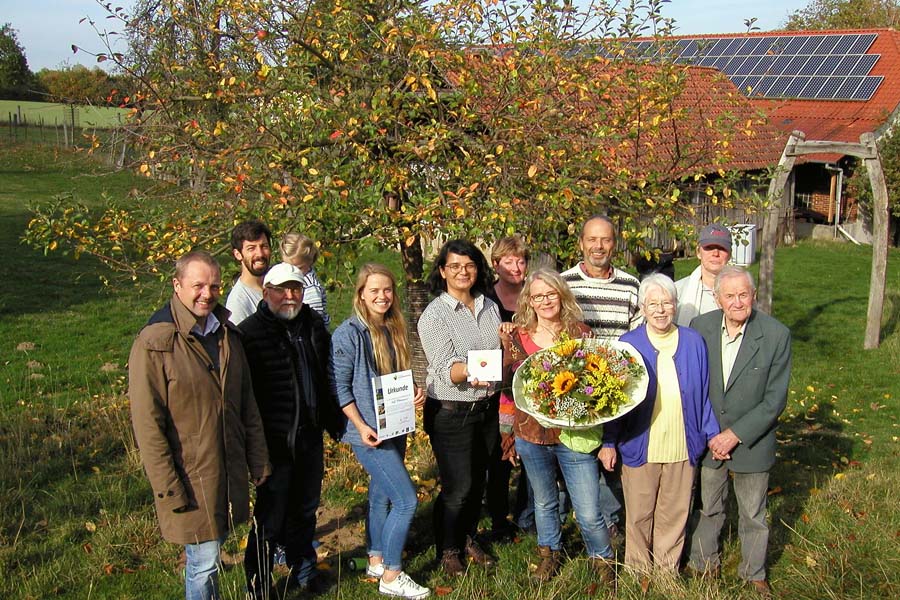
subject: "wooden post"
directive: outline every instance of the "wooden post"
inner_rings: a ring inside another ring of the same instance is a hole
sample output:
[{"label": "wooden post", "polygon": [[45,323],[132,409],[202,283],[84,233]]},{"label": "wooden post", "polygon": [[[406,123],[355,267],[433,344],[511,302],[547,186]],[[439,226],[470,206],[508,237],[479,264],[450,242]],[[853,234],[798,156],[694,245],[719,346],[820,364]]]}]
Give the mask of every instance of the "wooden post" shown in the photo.
[{"label": "wooden post", "polygon": [[879,347],[882,311],[884,300],[888,250],[889,224],[888,195],[882,167],[874,135],[870,132],[860,135],[860,142],[872,151],[874,158],[865,158],[864,163],[868,173],[873,196],[873,250],[867,321],[864,342],[864,349],[873,349]]},{"label": "wooden post", "polygon": [[784,210],[786,187],[794,165],[795,159],[792,153],[795,146],[805,140],[805,133],[795,130],[791,134],[787,142],[768,190],[765,216],[760,239],[761,253],[759,273],[759,284],[757,298],[757,308],[767,314],[771,314],[774,284],[774,262],[779,220]]}]

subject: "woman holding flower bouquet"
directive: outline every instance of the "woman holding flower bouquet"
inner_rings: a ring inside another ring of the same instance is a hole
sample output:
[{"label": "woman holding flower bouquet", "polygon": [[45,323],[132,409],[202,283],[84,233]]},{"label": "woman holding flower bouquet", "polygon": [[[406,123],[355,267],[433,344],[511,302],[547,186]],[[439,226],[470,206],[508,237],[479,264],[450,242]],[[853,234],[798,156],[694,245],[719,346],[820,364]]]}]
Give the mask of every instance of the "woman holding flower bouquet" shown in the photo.
[{"label": "woman holding flower bouquet", "polygon": [[659,273],[643,279],[639,289],[639,300],[645,324],[619,338],[633,345],[643,357],[650,380],[646,399],[632,411],[605,425],[600,459],[606,469],[611,471],[617,460],[617,448],[623,464],[622,478],[626,512],[626,541],[625,564],[644,574],[642,588],[649,586],[648,571],[654,566],[672,573],[676,571],[684,543],[695,465],[706,449],[708,441],[720,431],[708,397],[709,378],[706,347],[702,337],[690,328],[676,326],[674,322],[677,295],[672,280]]},{"label": "woman holding flower bouquet", "polygon": [[[592,453],[573,450],[560,442],[561,429],[543,427],[537,420],[517,407],[514,418],[515,448],[528,473],[534,494],[538,548],[540,561],[533,577],[544,582],[556,575],[560,567],[560,552],[562,548],[562,537],[558,511],[557,464],[560,469],[568,489],[585,546],[593,567],[603,582],[611,584],[615,578],[612,549],[607,526],[602,516],[599,500],[599,472],[596,458]],[[568,339],[576,340],[590,335],[590,328],[581,321],[582,314],[568,286],[555,271],[539,269],[529,274],[519,298],[514,323],[501,326],[501,338],[504,344],[505,360],[514,368],[529,355]]]},{"label": "woman holding flower bouquet", "polygon": [[418,322],[418,332],[427,360],[427,397],[424,413],[424,427],[429,436],[440,474],[441,490],[433,509],[434,531],[438,559],[444,572],[449,575],[462,574],[465,570],[462,560],[467,556],[477,563],[491,565],[495,560],[485,553],[474,539],[485,483],[485,476],[489,457],[498,454],[500,444],[497,405],[499,393],[497,382],[469,380],[468,351],[500,349],[498,331],[501,320],[497,305],[484,295],[491,282],[486,258],[475,245],[465,240],[450,240],[439,252],[428,280],[431,291],[436,297],[424,310]]}]

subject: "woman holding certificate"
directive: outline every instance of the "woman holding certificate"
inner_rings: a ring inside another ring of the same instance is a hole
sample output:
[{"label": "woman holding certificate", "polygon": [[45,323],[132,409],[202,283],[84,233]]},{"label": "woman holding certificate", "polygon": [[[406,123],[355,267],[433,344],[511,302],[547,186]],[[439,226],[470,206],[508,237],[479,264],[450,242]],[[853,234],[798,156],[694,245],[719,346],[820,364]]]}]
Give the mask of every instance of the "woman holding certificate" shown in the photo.
[{"label": "woman holding certificate", "polygon": [[[377,435],[378,424],[396,410],[409,412],[425,403],[424,391],[411,385],[410,356],[405,319],[395,297],[396,285],[394,276],[385,266],[366,263],[359,272],[353,304],[354,314],[337,328],[332,336],[334,369],[338,401],[348,422],[341,440],[351,444],[353,452],[370,477],[369,492],[369,508],[366,525],[369,562],[366,574],[380,579],[379,592],[396,597],[416,599],[428,597],[431,590],[414,582],[402,569],[402,553],[417,504],[416,491],[404,464],[406,434],[381,440]],[[385,395],[397,390],[381,388],[380,383],[388,374],[391,380],[408,381],[410,385],[404,402],[402,385],[395,385],[401,392],[397,404],[386,407]]]},{"label": "woman holding certificate", "polygon": [[502,371],[498,330],[501,321],[497,305],[484,295],[491,281],[486,258],[475,245],[465,240],[451,240],[442,247],[434,263],[428,282],[435,299],[426,307],[418,322],[418,332],[427,360],[427,400],[425,405],[424,422],[438,466],[442,489],[434,505],[433,517],[437,556],[446,575],[458,575],[465,571],[463,560],[467,556],[477,563],[489,565],[495,561],[481,549],[474,538],[480,512],[488,459],[499,451],[499,431],[496,404]]}]

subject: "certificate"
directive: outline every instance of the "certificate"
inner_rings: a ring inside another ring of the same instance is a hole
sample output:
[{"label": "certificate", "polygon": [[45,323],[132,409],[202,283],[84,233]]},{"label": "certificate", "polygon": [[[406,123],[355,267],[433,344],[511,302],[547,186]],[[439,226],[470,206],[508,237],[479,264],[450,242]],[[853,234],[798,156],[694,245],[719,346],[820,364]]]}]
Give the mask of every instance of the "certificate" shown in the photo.
[{"label": "certificate", "polygon": [[468,381],[476,380],[489,382],[502,380],[502,349],[493,349],[491,350],[468,350],[467,359]]},{"label": "certificate", "polygon": [[415,389],[412,371],[408,370],[372,377],[372,381],[376,420],[376,429],[379,440],[389,439],[414,431],[416,426],[415,421],[415,409],[414,405]]}]

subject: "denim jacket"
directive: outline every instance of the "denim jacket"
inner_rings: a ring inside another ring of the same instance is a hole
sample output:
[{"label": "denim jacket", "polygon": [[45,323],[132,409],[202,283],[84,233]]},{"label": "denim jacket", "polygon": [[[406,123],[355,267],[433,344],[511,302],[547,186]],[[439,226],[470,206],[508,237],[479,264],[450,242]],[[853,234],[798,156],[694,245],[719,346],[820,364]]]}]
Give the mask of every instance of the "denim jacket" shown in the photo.
[{"label": "denim jacket", "polygon": [[[371,380],[378,374],[369,330],[354,314],[342,323],[332,334],[332,351],[338,404],[341,408],[355,401],[357,408],[364,421],[374,429],[376,425],[374,398]],[[362,446],[361,436],[357,428],[344,416],[341,441]]]}]

